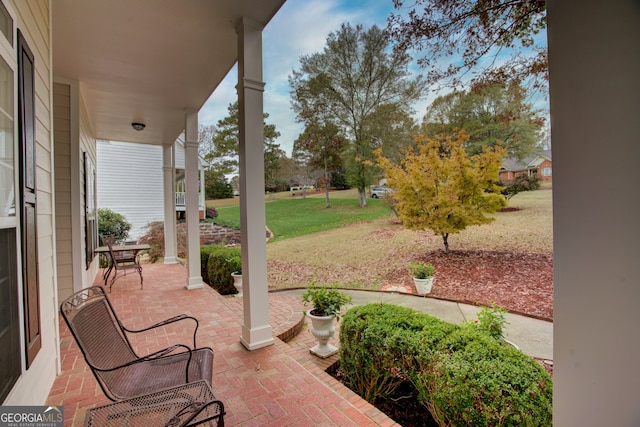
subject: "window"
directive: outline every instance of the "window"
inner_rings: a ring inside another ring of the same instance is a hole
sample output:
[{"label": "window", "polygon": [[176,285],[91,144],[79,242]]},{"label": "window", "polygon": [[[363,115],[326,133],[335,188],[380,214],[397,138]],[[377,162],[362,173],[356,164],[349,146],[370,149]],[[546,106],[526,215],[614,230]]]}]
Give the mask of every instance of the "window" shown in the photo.
[{"label": "window", "polygon": [[13,46],[13,19],[9,13],[9,12],[2,2],[0,2],[0,31],[9,45]]},{"label": "window", "polygon": [[[15,81],[14,76],[15,62],[13,48],[13,19],[4,5],[0,1],[0,227],[7,217],[15,217],[15,192],[14,169],[14,105],[15,101],[14,90]],[[15,224],[15,220],[8,223]]]},{"label": "window", "polygon": [[85,208],[86,212],[85,219],[85,237],[86,259],[86,269],[89,269],[91,263],[95,255],[95,250],[97,239],[97,213],[95,200],[96,198],[95,184],[96,176],[95,167],[88,153],[84,152],[84,171],[85,193]]},{"label": "window", "polygon": [[542,171],[542,176],[548,177],[546,176],[552,176],[552,168],[550,167],[544,167]]},{"label": "window", "polygon": [[7,62],[0,56],[0,217],[6,217],[15,216],[14,173],[14,116],[13,112],[14,108],[14,75],[13,71]]},{"label": "window", "polygon": [[21,359],[18,287],[17,256],[18,250],[16,204],[16,185],[14,177],[15,165],[15,122],[16,100],[15,91],[16,79],[16,58],[14,46],[14,20],[5,5],[0,0],[0,255],[0,403],[4,401],[21,374]]},{"label": "window", "polygon": [[3,255],[0,259],[0,361],[0,403],[4,401],[13,386],[21,374],[20,327],[18,308],[16,253],[16,228],[11,228],[0,229],[0,251]]}]

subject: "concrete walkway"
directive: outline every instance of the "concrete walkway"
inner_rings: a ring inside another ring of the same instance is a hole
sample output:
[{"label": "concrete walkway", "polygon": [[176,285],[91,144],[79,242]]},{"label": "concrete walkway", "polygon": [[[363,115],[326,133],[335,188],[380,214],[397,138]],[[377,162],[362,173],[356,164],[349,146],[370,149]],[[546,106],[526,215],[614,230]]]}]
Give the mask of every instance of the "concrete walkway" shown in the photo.
[{"label": "concrete walkway", "polygon": [[[411,308],[434,316],[451,323],[458,324],[476,319],[476,315],[480,308],[476,306],[415,295],[395,292],[387,292],[356,290],[343,290],[351,296],[353,305],[361,305],[371,303],[387,303]],[[516,314],[507,313],[506,317],[508,324],[505,328],[505,338],[517,345],[524,353],[537,358],[553,360],[553,323]],[[287,294],[300,295],[304,294],[304,288],[294,290],[280,291],[274,294]]]}]

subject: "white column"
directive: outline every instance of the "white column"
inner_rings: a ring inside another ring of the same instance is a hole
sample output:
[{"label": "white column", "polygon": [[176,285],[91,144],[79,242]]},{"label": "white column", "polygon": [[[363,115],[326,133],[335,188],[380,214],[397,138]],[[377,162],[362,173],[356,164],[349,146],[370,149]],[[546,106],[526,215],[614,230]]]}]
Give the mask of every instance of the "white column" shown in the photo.
[{"label": "white column", "polygon": [[599,1],[565,0],[547,2],[551,123],[553,159],[554,303],[554,392],[553,425],[557,427],[590,426],[640,426],[640,334],[638,330],[640,323],[640,221],[637,207],[640,184],[637,162],[640,157],[640,5],[637,1],[621,0]]},{"label": "white column", "polygon": [[185,137],[185,142],[184,146],[185,150],[185,202],[187,234],[187,255],[188,277],[186,287],[188,290],[203,288],[203,281],[201,276],[199,215],[198,184],[199,173],[198,168],[198,122],[196,110],[188,110],[186,114]]},{"label": "white column", "polygon": [[266,228],[264,195],[263,98],[264,84],[262,80],[262,26],[244,17],[237,29],[238,39],[238,94],[239,114],[238,119],[239,133],[240,192],[242,264],[243,280],[243,320],[241,342],[247,349],[252,350],[273,344],[272,329],[269,323],[266,250],[265,232]]},{"label": "white column", "polygon": [[175,200],[175,175],[173,149],[175,142],[163,146],[163,179],[164,201],[164,241],[165,245],[164,264],[173,264],[177,263],[176,215]]},{"label": "white column", "polygon": [[205,174],[204,169],[200,169],[199,171],[200,179],[199,177],[200,185],[200,197],[202,197],[203,202],[202,206],[204,206],[205,212],[205,219],[206,217],[206,206],[205,185]]}]

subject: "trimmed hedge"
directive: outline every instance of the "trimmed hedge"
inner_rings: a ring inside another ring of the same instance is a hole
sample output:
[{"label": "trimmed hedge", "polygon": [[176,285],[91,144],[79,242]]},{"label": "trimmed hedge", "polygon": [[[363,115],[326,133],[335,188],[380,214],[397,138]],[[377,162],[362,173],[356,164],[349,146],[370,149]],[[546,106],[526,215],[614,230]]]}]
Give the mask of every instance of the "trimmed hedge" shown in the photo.
[{"label": "trimmed hedge", "polygon": [[210,284],[208,273],[208,262],[210,254],[216,251],[220,247],[215,245],[203,245],[205,246],[200,246],[201,276],[204,282]]},{"label": "trimmed hedge", "polygon": [[550,426],[552,422],[552,378],[535,360],[521,352],[471,328],[454,325],[408,308],[384,304],[371,304],[354,308],[345,314],[340,329],[341,352],[340,363],[350,388],[373,404],[391,395],[399,385],[408,381],[417,389],[419,401],[429,409],[434,419],[442,426]]},{"label": "trimmed hedge", "polygon": [[241,249],[216,245],[209,245],[207,246],[202,246],[200,251],[202,274],[203,280],[207,283],[222,295],[229,295],[239,293],[233,284],[232,272],[240,270],[241,266]]},{"label": "trimmed hedge", "polygon": [[[352,389],[363,398],[373,404],[388,395],[406,379],[409,371],[414,367],[417,353],[430,352],[438,342],[454,330],[455,326],[430,316],[417,316],[414,310],[403,307],[376,304],[355,307],[346,313],[340,327],[340,365]],[[422,332],[431,329],[431,334]]]}]

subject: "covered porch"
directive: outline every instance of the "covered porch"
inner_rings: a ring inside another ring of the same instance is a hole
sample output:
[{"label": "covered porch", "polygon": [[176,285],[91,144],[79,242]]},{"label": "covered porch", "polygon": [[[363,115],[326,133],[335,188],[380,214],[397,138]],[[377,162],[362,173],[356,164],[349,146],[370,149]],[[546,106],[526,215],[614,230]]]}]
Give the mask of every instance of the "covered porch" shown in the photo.
[{"label": "covered porch", "polygon": [[[98,269],[93,250],[97,230],[93,221],[96,207],[92,177],[97,141],[122,141],[161,147],[165,264],[177,263],[176,211],[186,220],[188,265],[183,269],[182,285],[190,290],[201,290],[199,221],[202,215],[204,181],[198,154],[199,142],[198,111],[234,65],[238,63],[238,140],[240,157],[243,265],[245,292],[240,342],[251,351],[273,344],[272,330],[268,320],[267,293],[264,201],[264,170],[262,102],[265,83],[262,74],[262,31],[283,4],[285,0],[239,3],[226,1],[194,2],[187,5],[180,2],[81,1],[63,0],[52,3],[51,13],[53,56],[53,111],[57,128],[70,129],[69,135],[56,136],[54,143],[56,151],[71,153],[68,163],[59,162],[61,172],[66,172],[66,164],[77,164],[76,156],[85,156],[87,167],[70,172],[78,177],[67,191],[62,184],[56,187],[56,197],[71,199],[71,219],[58,214],[55,220],[73,229],[73,234],[58,234],[56,244],[60,248],[64,244],[77,250],[58,254],[59,271],[57,295],[60,300],[90,284]],[[180,136],[185,153],[177,153],[175,142]],[[147,174],[158,170],[141,164],[140,170]]]},{"label": "covered porch", "polygon": [[[143,327],[172,316],[184,313],[196,317],[200,323],[197,340],[198,346],[211,346],[214,351],[214,367],[212,388],[217,398],[223,401],[226,412],[225,421],[227,425],[263,426],[270,425],[392,426],[398,424],[323,371],[337,359],[337,355],[323,361],[308,353],[315,340],[306,328],[289,341],[285,342],[303,320],[303,307],[298,296],[273,293],[269,294],[269,322],[274,331],[275,345],[249,352],[238,340],[238,331],[242,323],[242,298],[220,295],[210,287],[189,291],[184,288],[185,267],[180,264],[145,264],[145,287],[141,290],[135,274],[119,278],[109,296],[117,313],[126,326]],[[60,320],[61,360],[61,371],[49,393],[47,405],[64,405],[65,426],[82,426],[88,409],[110,403],[100,389],[63,320]],[[189,331],[165,331],[166,335],[154,340],[140,340],[132,344],[142,353],[166,346],[169,340],[166,336],[173,334],[170,341],[188,343],[192,338]],[[101,285],[102,277],[99,273],[93,283]]]}]

